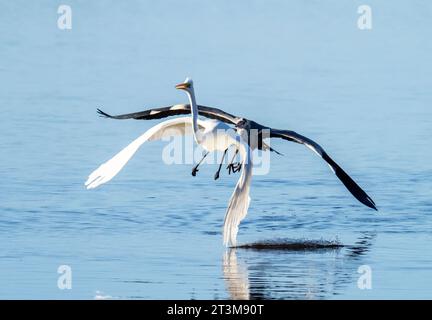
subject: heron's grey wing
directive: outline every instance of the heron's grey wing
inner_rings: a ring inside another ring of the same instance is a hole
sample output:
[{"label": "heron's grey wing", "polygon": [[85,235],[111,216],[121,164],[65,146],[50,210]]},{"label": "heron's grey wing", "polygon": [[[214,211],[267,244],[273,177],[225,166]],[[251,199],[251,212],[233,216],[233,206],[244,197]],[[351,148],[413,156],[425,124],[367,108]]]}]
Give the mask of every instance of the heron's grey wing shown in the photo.
[{"label": "heron's grey wing", "polygon": [[[112,158],[98,167],[98,168],[91,173],[85,183],[87,189],[92,189],[97,187],[100,185],[109,181],[120,172],[120,171],[133,156],[142,144],[143,144],[147,141],[158,140],[168,136],[179,135],[185,135],[192,132],[191,117],[180,117],[182,118],[171,119],[158,124],[154,126],[132,142],[118,153]],[[205,128],[205,121],[198,121],[201,130]]]},{"label": "heron's grey wing", "polygon": [[377,210],[375,203],[357,183],[329,156],[321,146],[312,140],[293,131],[287,130],[283,130],[271,129],[270,134],[270,138],[280,138],[298,143],[303,144],[313,151],[325,160],[332,170],[350,192],[356,199],[365,205],[373,209]]},{"label": "heron's grey wing", "polygon": [[[138,112],[113,116],[108,114],[101,110],[97,109],[98,113],[103,116],[114,119],[125,119],[148,120],[159,119],[177,115],[190,114],[191,112],[189,104],[178,104],[170,106],[150,109]],[[199,115],[209,118],[218,120],[227,123],[235,125],[238,121],[239,118],[235,116],[217,108],[210,107],[198,105],[198,109]]]}]

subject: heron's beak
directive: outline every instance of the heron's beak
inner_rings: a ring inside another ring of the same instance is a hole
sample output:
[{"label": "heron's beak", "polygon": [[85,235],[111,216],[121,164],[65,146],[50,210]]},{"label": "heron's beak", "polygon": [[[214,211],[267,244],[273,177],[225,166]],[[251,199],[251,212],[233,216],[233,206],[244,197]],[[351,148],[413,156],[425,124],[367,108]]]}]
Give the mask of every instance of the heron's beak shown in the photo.
[{"label": "heron's beak", "polygon": [[179,83],[181,84],[177,84],[175,87],[176,89],[185,90],[189,88],[190,88],[190,84],[188,83]]}]

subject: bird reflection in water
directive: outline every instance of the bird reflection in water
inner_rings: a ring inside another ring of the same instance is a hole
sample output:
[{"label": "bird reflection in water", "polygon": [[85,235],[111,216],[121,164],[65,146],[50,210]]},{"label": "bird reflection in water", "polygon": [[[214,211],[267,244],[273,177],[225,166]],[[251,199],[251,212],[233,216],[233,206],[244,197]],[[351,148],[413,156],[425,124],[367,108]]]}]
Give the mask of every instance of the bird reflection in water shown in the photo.
[{"label": "bird reflection in water", "polygon": [[231,295],[231,299],[238,300],[246,300],[250,299],[249,291],[249,285],[248,272],[247,268],[245,264],[241,262],[239,264],[237,257],[235,248],[230,248],[224,252],[223,261],[223,272],[227,287],[228,291]]},{"label": "bird reflection in water", "polygon": [[357,269],[362,263],[363,256],[368,253],[376,235],[372,233],[363,233],[353,245],[344,245],[333,242],[319,241],[291,241],[287,240],[275,242],[267,242],[244,245],[240,247],[227,249],[223,256],[223,275],[230,298],[235,300],[276,299],[327,299],[340,293],[349,286],[355,286],[357,281]]}]

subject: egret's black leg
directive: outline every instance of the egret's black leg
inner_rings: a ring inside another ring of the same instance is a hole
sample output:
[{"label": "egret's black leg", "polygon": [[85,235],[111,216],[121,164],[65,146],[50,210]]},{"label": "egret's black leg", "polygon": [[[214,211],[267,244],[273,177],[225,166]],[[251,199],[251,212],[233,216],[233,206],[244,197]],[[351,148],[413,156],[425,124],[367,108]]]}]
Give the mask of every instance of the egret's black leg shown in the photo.
[{"label": "egret's black leg", "polygon": [[196,172],[199,171],[198,168],[199,166],[209,153],[208,151],[199,162],[193,167],[192,172],[192,176],[196,176]]},{"label": "egret's black leg", "polygon": [[239,172],[241,170],[242,166],[243,165],[239,162],[232,164],[232,167],[233,173]]},{"label": "egret's black leg", "polygon": [[230,175],[232,170],[234,174],[235,171],[234,170],[233,162],[239,151],[240,150],[236,149],[235,153],[230,162],[228,166],[227,167],[228,171],[229,169],[229,173]]},{"label": "egret's black leg", "polygon": [[228,150],[228,147],[224,152],[220,163],[217,171],[215,174],[214,178],[216,181],[219,177],[219,175],[224,159],[226,154]]}]

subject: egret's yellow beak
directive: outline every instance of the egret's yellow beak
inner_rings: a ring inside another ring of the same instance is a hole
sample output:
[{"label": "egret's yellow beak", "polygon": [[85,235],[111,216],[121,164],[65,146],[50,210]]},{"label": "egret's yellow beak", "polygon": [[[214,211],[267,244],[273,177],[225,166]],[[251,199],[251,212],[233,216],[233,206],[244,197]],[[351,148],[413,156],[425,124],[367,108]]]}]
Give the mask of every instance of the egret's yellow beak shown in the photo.
[{"label": "egret's yellow beak", "polygon": [[188,83],[181,83],[179,84],[178,84],[174,87],[177,89],[184,90],[190,88],[190,84]]}]

